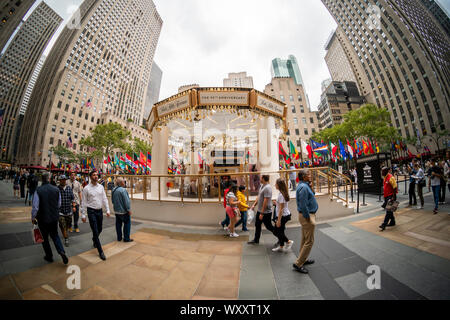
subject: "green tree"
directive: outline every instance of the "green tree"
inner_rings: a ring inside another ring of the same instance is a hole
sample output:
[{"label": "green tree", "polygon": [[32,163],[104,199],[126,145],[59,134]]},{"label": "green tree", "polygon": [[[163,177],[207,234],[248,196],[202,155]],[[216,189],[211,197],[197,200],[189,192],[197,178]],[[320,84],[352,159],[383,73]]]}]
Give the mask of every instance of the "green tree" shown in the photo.
[{"label": "green tree", "polygon": [[152,146],[148,143],[138,138],[134,138],[132,143],[128,144],[126,150],[125,148],[125,152],[131,155],[135,152],[138,156],[140,152],[144,153],[145,156],[147,156],[147,153],[151,153],[152,149]]},{"label": "green tree", "polygon": [[446,128],[446,130],[442,130],[440,129],[440,125],[435,125],[435,132],[427,135],[436,145],[438,150],[438,154],[440,154],[440,141],[445,138],[448,138],[450,133]]},{"label": "green tree", "polygon": [[50,150],[52,151],[54,155],[56,155],[61,163],[66,164],[74,163],[76,160],[76,156],[74,152],[66,147],[62,145],[58,145],[60,146],[52,147]]},{"label": "green tree", "polygon": [[381,149],[389,148],[390,142],[400,138],[398,132],[392,125],[390,115],[387,109],[383,108],[380,108],[373,104],[366,104],[360,108],[352,111],[344,115],[344,119],[343,123],[316,133],[312,136],[314,140],[319,140],[330,141],[337,145],[339,140],[346,143],[346,140],[353,141],[354,139],[363,138],[372,142],[377,141]]},{"label": "green tree", "polygon": [[131,133],[127,129],[123,128],[120,124],[111,122],[107,124],[101,125],[97,125],[92,131],[90,136],[81,140],[80,145],[90,148],[90,158],[93,158],[103,162],[103,158],[110,156],[113,150],[126,150],[128,145],[127,141],[130,139]]}]

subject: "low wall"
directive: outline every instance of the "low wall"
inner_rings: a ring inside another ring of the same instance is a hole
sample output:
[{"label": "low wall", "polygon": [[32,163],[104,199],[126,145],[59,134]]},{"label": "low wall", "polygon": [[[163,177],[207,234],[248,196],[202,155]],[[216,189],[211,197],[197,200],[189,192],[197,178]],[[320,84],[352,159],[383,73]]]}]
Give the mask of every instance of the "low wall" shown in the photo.
[{"label": "low wall", "polygon": [[[131,208],[134,218],[154,222],[194,226],[217,226],[225,217],[225,211],[222,204],[216,203],[191,203],[171,202],[159,202],[139,200],[132,200]],[[330,201],[329,195],[319,196],[317,198],[319,206],[319,210],[316,216],[318,222],[347,216],[354,214],[354,210],[346,208],[342,204],[335,201]],[[293,215],[293,222],[298,222],[296,200],[294,199],[289,202],[290,211]],[[113,212],[113,206],[109,199],[111,211]]]}]

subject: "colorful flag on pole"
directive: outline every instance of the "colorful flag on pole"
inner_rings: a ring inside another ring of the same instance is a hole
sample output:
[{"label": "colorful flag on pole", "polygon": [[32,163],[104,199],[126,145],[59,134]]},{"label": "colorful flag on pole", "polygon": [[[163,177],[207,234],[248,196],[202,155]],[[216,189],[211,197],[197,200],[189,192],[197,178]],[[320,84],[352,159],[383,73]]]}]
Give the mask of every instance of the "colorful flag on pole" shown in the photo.
[{"label": "colorful flag on pole", "polygon": [[363,146],[363,151],[365,155],[368,155],[370,152],[370,150],[367,144],[364,140],[362,140]]},{"label": "colorful flag on pole", "polygon": [[92,106],[91,99],[88,99],[87,103],[86,101],[86,107],[88,108]]},{"label": "colorful flag on pole", "polygon": [[342,157],[344,161],[347,159],[347,153],[343,144],[341,141],[342,140],[339,140],[340,148],[340,152]]},{"label": "colorful flag on pole", "polygon": [[72,140],[70,135],[67,141],[67,146],[68,148],[72,148],[73,146]]},{"label": "colorful flag on pole", "polygon": [[356,157],[356,153],[355,150],[348,140],[347,139],[348,152],[350,159],[352,159]]},{"label": "colorful flag on pole", "polygon": [[312,159],[312,149],[310,145],[308,144],[303,140],[302,141],[302,151],[304,154],[308,154],[308,158]]},{"label": "colorful flag on pole", "polygon": [[286,164],[290,164],[290,160],[291,161],[284,149],[282,145],[281,141],[279,141],[279,154],[282,155],[286,163]]},{"label": "colorful flag on pole", "polygon": [[297,150],[292,142],[293,141],[289,141],[290,147],[290,155],[294,158],[292,159],[299,160],[300,156]]}]

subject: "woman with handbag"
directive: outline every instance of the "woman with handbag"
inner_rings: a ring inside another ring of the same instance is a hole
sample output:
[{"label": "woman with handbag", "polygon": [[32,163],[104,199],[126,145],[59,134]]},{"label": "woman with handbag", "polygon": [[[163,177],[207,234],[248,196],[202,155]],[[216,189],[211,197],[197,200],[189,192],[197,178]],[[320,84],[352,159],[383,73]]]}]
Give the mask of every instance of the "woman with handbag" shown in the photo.
[{"label": "woman with handbag", "polygon": [[395,222],[394,211],[398,208],[398,203],[396,200],[396,195],[398,192],[398,187],[395,178],[391,173],[391,169],[386,167],[385,166],[382,170],[383,183],[384,199],[384,203],[382,207],[386,209],[386,213],[385,218],[383,224],[379,227],[383,232],[387,226],[395,226]]},{"label": "woman with handbag", "polygon": [[275,228],[273,233],[279,239],[279,245],[271,251],[277,252],[278,251],[282,252],[286,252],[291,249],[294,242],[286,237],[285,232],[285,226],[291,219],[291,214],[289,210],[288,205],[290,198],[287,186],[284,180],[278,179],[276,182],[276,188],[280,193],[278,196],[276,203],[276,215]]},{"label": "woman with handbag", "polygon": [[416,162],[414,166],[414,170],[416,171],[416,174],[411,177],[415,179],[415,180],[417,187],[417,191],[421,204],[421,206],[417,206],[417,209],[422,209],[424,208],[424,204],[423,189],[426,185],[426,182],[424,172],[420,165],[420,163]]}]

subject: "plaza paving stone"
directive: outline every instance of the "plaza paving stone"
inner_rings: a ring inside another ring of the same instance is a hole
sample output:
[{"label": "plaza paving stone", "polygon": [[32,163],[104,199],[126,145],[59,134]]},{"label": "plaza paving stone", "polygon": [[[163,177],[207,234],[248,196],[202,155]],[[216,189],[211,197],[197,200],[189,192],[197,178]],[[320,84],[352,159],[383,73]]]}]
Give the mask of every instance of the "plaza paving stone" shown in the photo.
[{"label": "plaza paving stone", "polygon": [[[111,299],[138,300],[168,300],[181,299],[204,300],[266,300],[279,299],[292,300],[353,299],[357,300],[432,299],[450,299],[450,221],[446,204],[437,215],[432,215],[428,195],[425,211],[402,207],[397,214],[397,226],[380,233],[378,227],[384,215],[375,199],[367,198],[374,211],[316,225],[315,243],[310,256],[317,262],[307,267],[310,274],[304,275],[293,271],[292,265],[297,258],[301,242],[301,226],[294,220],[286,231],[287,237],[295,241],[292,251],[281,253],[271,251],[276,238],[265,230],[257,247],[246,243],[255,228],[235,239],[228,238],[223,230],[186,227],[159,226],[154,223],[133,221],[131,243],[117,242],[113,219],[104,219],[104,229],[100,237],[108,260],[102,261],[94,249],[88,224],[81,224],[81,234],[71,235],[70,245],[66,250],[70,260],[68,265],[78,265],[81,270],[81,290],[67,289],[67,267],[62,264],[59,256],[55,254],[55,263],[44,262],[42,246],[31,244],[29,213],[30,207],[24,207],[22,200],[0,199],[0,242],[5,241],[0,246],[0,299],[99,300]],[[382,290],[367,290],[367,267],[373,263],[381,267]],[[0,196],[4,191],[5,183],[0,181]]]}]

